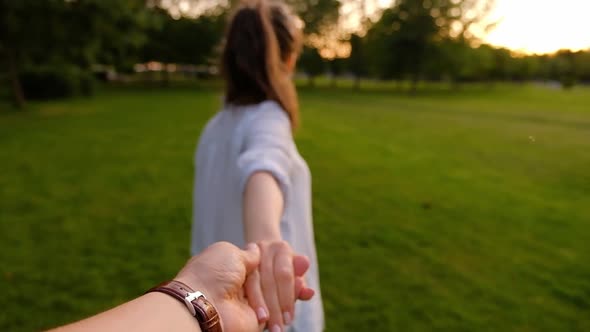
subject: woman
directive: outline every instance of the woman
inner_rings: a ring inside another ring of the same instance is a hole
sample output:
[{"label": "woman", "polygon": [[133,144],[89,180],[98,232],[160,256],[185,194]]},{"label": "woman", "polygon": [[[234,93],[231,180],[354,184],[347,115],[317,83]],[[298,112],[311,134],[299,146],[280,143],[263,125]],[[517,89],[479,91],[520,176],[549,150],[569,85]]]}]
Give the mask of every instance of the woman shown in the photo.
[{"label": "woman", "polygon": [[324,322],[311,212],[311,185],[309,169],[297,150],[291,133],[298,125],[298,103],[295,88],[291,78],[300,48],[301,36],[296,19],[282,3],[259,0],[239,7],[229,22],[222,58],[222,70],[226,83],[224,108],[209,121],[201,135],[196,154],[196,173],[191,251],[197,253],[216,241],[227,241],[239,246],[249,242],[286,240],[294,250],[309,257],[311,265],[306,278],[307,286],[317,291],[315,298],[308,302],[298,302],[293,309],[293,294],[275,293],[265,284],[272,284],[271,279],[292,276],[292,267],[283,260],[272,258],[272,253],[263,252],[258,276],[260,285],[257,291],[263,294],[265,303],[250,303],[271,332],[282,331],[289,327],[298,332],[314,332],[323,330]]}]

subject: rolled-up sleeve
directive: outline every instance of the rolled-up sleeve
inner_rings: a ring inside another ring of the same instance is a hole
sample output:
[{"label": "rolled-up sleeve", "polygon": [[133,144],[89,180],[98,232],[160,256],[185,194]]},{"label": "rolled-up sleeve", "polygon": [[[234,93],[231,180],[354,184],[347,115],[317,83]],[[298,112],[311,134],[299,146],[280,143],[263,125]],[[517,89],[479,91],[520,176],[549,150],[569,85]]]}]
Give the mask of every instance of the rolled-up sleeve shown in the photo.
[{"label": "rolled-up sleeve", "polygon": [[244,144],[238,159],[238,166],[240,178],[240,189],[243,193],[248,180],[254,173],[263,171],[268,172],[275,178],[280,187],[285,199],[287,194],[287,189],[290,185],[290,174],[292,161],[290,156],[290,152],[293,142],[289,118],[283,110],[270,108],[259,111],[246,128]]}]

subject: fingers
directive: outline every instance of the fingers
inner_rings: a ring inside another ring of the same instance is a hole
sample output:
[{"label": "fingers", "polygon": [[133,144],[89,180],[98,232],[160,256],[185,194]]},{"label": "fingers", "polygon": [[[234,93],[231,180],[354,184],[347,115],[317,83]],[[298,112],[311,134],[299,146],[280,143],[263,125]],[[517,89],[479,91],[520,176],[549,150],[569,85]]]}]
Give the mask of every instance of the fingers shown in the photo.
[{"label": "fingers", "polygon": [[307,301],[311,299],[315,294],[315,291],[312,289],[307,287],[303,278],[298,276],[295,280],[295,293],[297,300]]},{"label": "fingers", "polygon": [[300,292],[298,296],[298,299],[303,301],[307,301],[311,299],[312,299],[315,294],[315,292],[313,289],[309,288],[303,288]]},{"label": "fingers", "polygon": [[259,268],[260,274],[260,281],[263,294],[269,313],[269,319],[267,325],[270,332],[278,332],[283,331],[283,319],[279,300],[277,290],[274,273],[274,259],[276,248],[273,244],[264,243],[259,243],[261,251],[261,257],[262,257]]},{"label": "fingers", "polygon": [[259,323],[266,323],[269,318],[268,310],[266,307],[264,296],[261,288],[260,279],[260,273],[256,270],[251,273],[248,277],[245,284],[245,290],[248,302],[251,308],[255,310],[257,318]]},{"label": "fingers", "polygon": [[302,278],[301,277],[297,277],[295,280],[295,286],[294,288],[295,292],[295,296],[298,297],[301,291],[304,287],[304,282]]},{"label": "fingers", "polygon": [[249,274],[257,269],[260,263],[261,256],[259,247],[253,243],[249,243],[245,251],[241,251],[241,255],[242,261],[246,270],[246,274]]},{"label": "fingers", "polygon": [[310,265],[309,259],[306,256],[296,255],[293,258],[293,264],[295,276],[297,277],[295,281],[295,293],[296,299],[305,301],[309,300],[313,297],[315,293],[313,289],[306,287],[305,280],[304,282],[303,276],[307,271],[309,269]]},{"label": "fingers", "polygon": [[304,275],[307,271],[309,269],[310,265],[309,259],[305,256],[299,255],[294,255],[293,258],[293,264],[294,272],[295,276],[300,277]]},{"label": "fingers", "polygon": [[269,317],[260,283],[260,275],[258,271],[258,267],[260,263],[260,248],[254,242],[247,245],[246,251],[242,251],[242,257],[246,271],[248,276],[245,285],[245,289],[248,302],[251,308],[254,308],[259,323],[263,323],[267,321]]},{"label": "fingers", "polygon": [[274,267],[274,273],[279,301],[283,317],[283,321],[285,325],[290,325],[293,318],[294,312],[295,293],[294,292],[294,271],[292,255],[290,248],[282,247],[277,248],[277,252],[275,256]]},{"label": "fingers", "polygon": [[[268,316],[267,327],[270,332],[284,331],[284,326],[291,324],[294,318],[294,304],[297,299],[308,300],[313,297],[314,291],[306,287],[303,276],[309,268],[310,264],[308,257],[293,254],[290,246],[285,241],[275,242],[269,242],[263,241],[258,243],[260,250],[260,256],[259,275],[252,275],[247,282],[246,287],[249,304],[256,312],[260,311],[259,319],[264,316],[259,308],[266,308]],[[259,287],[255,286],[257,280]]]}]

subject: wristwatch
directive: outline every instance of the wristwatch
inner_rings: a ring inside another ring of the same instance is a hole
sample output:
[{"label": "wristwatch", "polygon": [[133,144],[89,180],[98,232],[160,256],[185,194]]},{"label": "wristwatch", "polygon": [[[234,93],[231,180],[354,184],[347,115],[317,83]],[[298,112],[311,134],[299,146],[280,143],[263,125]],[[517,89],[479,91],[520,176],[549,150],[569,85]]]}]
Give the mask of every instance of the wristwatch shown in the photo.
[{"label": "wristwatch", "polygon": [[211,302],[208,301],[204,294],[198,291],[195,291],[185,284],[175,280],[170,280],[162,283],[150,289],[145,293],[156,292],[161,292],[169,295],[173,297],[186,305],[189,311],[198,321],[202,332],[222,332],[221,321],[217,311]]}]

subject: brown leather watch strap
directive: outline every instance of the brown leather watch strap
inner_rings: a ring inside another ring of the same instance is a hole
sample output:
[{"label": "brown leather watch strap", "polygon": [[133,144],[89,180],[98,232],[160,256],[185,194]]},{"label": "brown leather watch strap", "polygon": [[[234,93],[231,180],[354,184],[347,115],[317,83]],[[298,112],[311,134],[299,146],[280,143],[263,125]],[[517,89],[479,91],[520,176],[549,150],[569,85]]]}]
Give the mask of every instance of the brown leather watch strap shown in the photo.
[{"label": "brown leather watch strap", "polygon": [[171,296],[186,304],[192,315],[196,317],[202,331],[203,332],[222,332],[221,321],[217,311],[211,302],[209,302],[203,294],[199,292],[196,292],[183,283],[175,280],[171,280],[156,286],[146,292],[161,292]]}]

